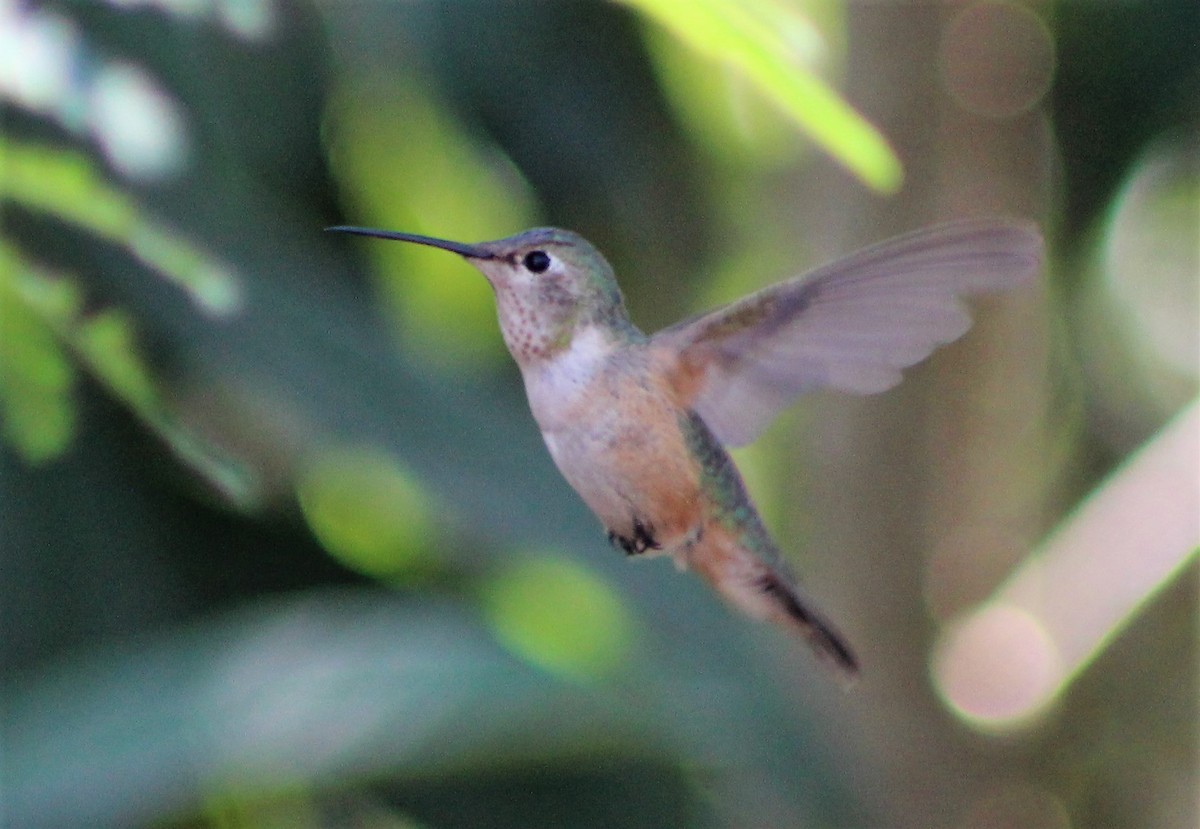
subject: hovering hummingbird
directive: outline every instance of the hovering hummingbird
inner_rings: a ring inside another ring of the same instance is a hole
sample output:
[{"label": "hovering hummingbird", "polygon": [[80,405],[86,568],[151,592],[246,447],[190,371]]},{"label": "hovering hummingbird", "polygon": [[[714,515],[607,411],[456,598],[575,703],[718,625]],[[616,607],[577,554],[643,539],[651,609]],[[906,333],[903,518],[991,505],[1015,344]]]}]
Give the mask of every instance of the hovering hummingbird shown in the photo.
[{"label": "hovering hummingbird", "polygon": [[803,635],[821,658],[848,679],[856,677],[859,662],[842,636],[805,597],[764,526],[725,447],[749,443],[799,394],[825,387],[858,394],[878,393],[900,382],[902,370],[964,334],[971,322],[959,296],[1006,289],[1036,274],[1042,257],[1041,235],[1030,225],[1001,220],[967,220],[897,237],[648,336],[632,324],[611,266],[591,244],[571,231],[542,227],[496,241],[467,244],[414,234],[339,225],[328,230],[427,245],[457,253],[482,272],[494,290],[503,338],[521,371],[531,410],[558,470],[601,521],[612,544],[629,555],[670,554],[680,569],[695,569],[726,600],[752,617],[772,620]]}]

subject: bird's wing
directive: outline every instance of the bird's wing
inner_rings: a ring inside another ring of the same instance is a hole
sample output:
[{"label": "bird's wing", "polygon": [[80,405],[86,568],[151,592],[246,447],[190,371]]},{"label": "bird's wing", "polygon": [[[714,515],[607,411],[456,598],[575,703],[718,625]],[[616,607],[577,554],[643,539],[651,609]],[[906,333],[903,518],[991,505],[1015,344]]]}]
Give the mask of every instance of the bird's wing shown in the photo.
[{"label": "bird's wing", "polygon": [[972,322],[959,297],[975,293],[1007,289],[1039,272],[1043,249],[1042,236],[1032,224],[1003,220],[964,220],[905,235],[865,249],[846,258],[762,290],[728,306],[657,332],[652,341],[668,358],[668,372],[683,401],[697,412],[723,444],[738,446],[752,441],[781,410],[804,392],[825,387],[864,395],[885,390],[901,381],[901,370],[922,360],[935,348],[963,335]]}]

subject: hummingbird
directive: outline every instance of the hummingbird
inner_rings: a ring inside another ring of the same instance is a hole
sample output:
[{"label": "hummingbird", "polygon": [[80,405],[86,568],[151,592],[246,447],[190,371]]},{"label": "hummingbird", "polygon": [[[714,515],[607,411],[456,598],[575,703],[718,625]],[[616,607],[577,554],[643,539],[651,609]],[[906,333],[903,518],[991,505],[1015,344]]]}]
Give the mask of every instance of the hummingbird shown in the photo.
[{"label": "hummingbird", "polygon": [[611,265],[586,239],[568,230],[538,227],[501,240],[469,244],[410,233],[341,225],[327,230],[431,246],[455,253],[479,270],[493,288],[502,336],[521,373],[531,411],[557,469],[602,523],[610,543],[629,556],[670,555],[680,570],[695,570],[730,604],[756,619],[773,621],[805,638],[818,657],[848,682],[858,676],[859,662],[843,635],[807,597],[763,523],[726,448],[748,444],[798,395],[824,388],[857,394],[880,393],[901,381],[901,371],[964,334],[972,322],[960,298],[977,293],[1004,290],[1032,277],[1040,267],[1043,240],[1034,226],[1014,220],[978,219],[955,222],[896,237],[647,336],[632,323]]}]

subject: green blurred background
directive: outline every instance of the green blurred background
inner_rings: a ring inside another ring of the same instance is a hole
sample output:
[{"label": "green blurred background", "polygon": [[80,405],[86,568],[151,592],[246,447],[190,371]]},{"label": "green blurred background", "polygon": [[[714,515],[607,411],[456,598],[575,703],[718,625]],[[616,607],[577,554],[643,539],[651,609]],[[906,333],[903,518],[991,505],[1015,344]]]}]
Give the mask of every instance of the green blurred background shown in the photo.
[{"label": "green blurred background", "polygon": [[[1048,829],[1197,826],[1196,447],[1169,441],[1197,417],[1197,236],[1200,231],[1200,5],[1191,0],[914,3],[759,0],[564,2],[213,0],[0,2],[0,718],[0,825],[18,827],[944,827]],[[614,263],[636,323],[651,330],[900,231],[976,213],[1027,216],[1044,227],[1050,253],[1039,285],[976,303],[977,327],[883,396],[806,398],[737,458],[768,522],[815,595],[861,651],[864,679],[846,694],[786,635],[746,622],[664,561],[625,562],[551,466],[496,328],[490,290],[471,268],[438,251],[323,234],[343,221],[479,241],[550,223],[588,236]],[[1080,625],[1073,651],[1036,612],[996,629],[1016,661],[978,667],[952,638],[1040,564],[1037,600]],[[1040,668],[1021,661],[1041,651],[1058,655]],[[1032,675],[1037,693],[1006,695]]]}]

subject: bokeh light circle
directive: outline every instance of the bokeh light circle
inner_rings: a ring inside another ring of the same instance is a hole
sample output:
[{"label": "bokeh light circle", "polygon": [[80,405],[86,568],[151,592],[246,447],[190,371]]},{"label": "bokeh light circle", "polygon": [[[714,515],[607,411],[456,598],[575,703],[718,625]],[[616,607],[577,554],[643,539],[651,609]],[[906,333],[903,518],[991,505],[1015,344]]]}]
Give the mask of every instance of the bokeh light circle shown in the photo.
[{"label": "bokeh light circle", "polygon": [[1039,713],[1059,686],[1063,670],[1062,661],[1054,642],[1041,623],[1024,609],[1006,604],[998,604],[974,615],[944,639],[934,655],[933,668],[935,685],[949,707],[962,718],[982,727],[1003,727],[1018,723]]},{"label": "bokeh light circle", "polygon": [[944,32],[940,50],[942,87],[963,109],[978,115],[995,119],[1010,118],[1024,113],[1036,107],[1050,88],[1056,62],[1054,42],[1048,27],[1036,13],[1016,3],[987,0],[968,6],[955,16]]}]

